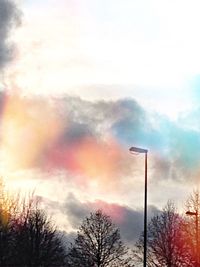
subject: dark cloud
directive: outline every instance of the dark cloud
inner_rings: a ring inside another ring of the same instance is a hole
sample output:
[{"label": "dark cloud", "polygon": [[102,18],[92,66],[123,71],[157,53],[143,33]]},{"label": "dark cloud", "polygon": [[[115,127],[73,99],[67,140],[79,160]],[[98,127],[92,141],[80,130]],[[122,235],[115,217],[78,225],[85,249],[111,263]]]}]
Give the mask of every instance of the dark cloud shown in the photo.
[{"label": "dark cloud", "polygon": [[66,214],[71,225],[76,229],[81,223],[84,218],[89,215],[90,211],[91,212],[89,203],[84,203],[86,204],[81,203],[74,195],[73,193],[69,193],[66,202],[63,206],[62,212]]},{"label": "dark cloud", "polygon": [[6,94],[5,93],[0,91],[0,118],[1,120],[4,108],[6,101]]},{"label": "dark cloud", "polygon": [[1,69],[12,59],[13,55],[13,45],[8,41],[9,33],[10,35],[12,29],[17,26],[20,22],[20,13],[16,6],[14,1],[10,0],[1,0],[0,3],[0,69]]},{"label": "dark cloud", "polygon": [[[144,211],[141,209],[134,210],[130,208],[126,207],[124,207],[123,206],[125,219],[119,225],[123,238],[127,241],[125,242],[132,243],[132,244],[136,241],[143,230],[143,225],[144,221],[143,216]],[[151,205],[149,206],[148,207],[148,220],[161,211],[156,207],[152,205]]]},{"label": "dark cloud", "polygon": [[76,232],[72,232],[60,231],[59,234],[64,245],[66,249],[70,248],[70,246],[74,241],[77,235]]},{"label": "dark cloud", "polygon": [[91,137],[93,136],[92,131],[89,126],[83,123],[79,123],[75,122],[72,121],[70,124],[70,128],[64,134],[61,138],[61,140],[63,136],[64,142],[68,141],[66,142],[72,143],[77,141],[78,140],[82,140],[80,139],[85,138]]},{"label": "dark cloud", "polygon": [[[68,220],[76,230],[81,224],[82,220],[91,213],[99,209],[103,210],[107,214],[111,217],[113,221],[120,230],[123,240],[127,243],[134,244],[143,230],[143,209],[139,209],[135,210],[127,206],[120,205],[116,203],[109,203],[99,200],[94,201],[96,202],[82,202],[75,197],[71,192],[67,198],[66,202],[63,206],[62,210],[67,216]],[[154,206],[148,206],[148,217],[149,219],[160,211]]]},{"label": "dark cloud", "polygon": [[103,100],[93,102],[91,101],[82,100],[81,98],[74,97],[65,97],[60,99],[56,99],[61,111],[62,108],[67,113],[68,113],[72,121],[76,121],[78,123],[83,123],[89,126],[97,133],[101,135],[104,134],[103,129],[107,129],[114,128],[115,124],[119,123],[125,119],[127,120],[127,124],[133,122],[134,125],[138,127],[142,124],[143,126],[145,122],[145,112],[139,104],[133,99],[125,99],[114,101],[101,101]]}]

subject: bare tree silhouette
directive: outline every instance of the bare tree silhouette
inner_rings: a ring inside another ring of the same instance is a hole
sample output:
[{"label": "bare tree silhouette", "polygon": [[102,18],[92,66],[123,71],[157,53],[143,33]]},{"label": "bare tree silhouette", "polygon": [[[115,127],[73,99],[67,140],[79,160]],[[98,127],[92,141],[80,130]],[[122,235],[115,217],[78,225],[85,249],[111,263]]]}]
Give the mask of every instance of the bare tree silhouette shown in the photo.
[{"label": "bare tree silhouette", "polygon": [[81,226],[77,234],[74,244],[72,244],[68,254],[68,266],[79,267],[104,267],[131,266],[130,259],[127,255],[128,250],[125,246],[121,240],[120,235],[119,229],[115,227],[111,220],[109,216],[99,210],[94,213],[91,213],[89,217],[86,217]]},{"label": "bare tree silhouette", "polygon": [[[184,218],[180,216],[176,210],[175,205],[169,201],[166,206],[161,213],[157,215],[152,218],[148,225],[147,255],[147,260],[148,266],[153,267],[194,267],[194,261],[192,257],[191,250],[190,246],[187,241],[187,236],[185,230],[185,223]],[[140,239],[137,244],[136,254],[139,260],[142,260],[143,244],[143,235],[141,235]]]},{"label": "bare tree silhouette", "polygon": [[27,200],[24,198],[21,199],[19,194],[15,196],[11,197],[5,189],[2,180],[0,180],[0,267],[32,267],[30,266],[39,267],[61,267],[65,265],[66,259],[66,250],[64,245],[62,242],[62,237],[54,226],[44,210],[39,209],[37,203],[33,201],[33,195]]},{"label": "bare tree silhouette", "polygon": [[63,246],[61,238],[58,234],[58,232],[52,224],[50,220],[47,216],[44,210],[41,210],[36,206],[27,211],[26,210],[27,214],[23,214],[23,219],[16,225],[15,240],[15,248],[14,253],[15,257],[15,263],[18,266],[35,266],[39,267],[60,266],[58,267],[64,266],[65,262],[66,255],[64,246]]},{"label": "bare tree silhouette", "polygon": [[188,244],[190,244],[192,254],[195,259],[195,266],[199,267],[200,265],[200,241],[199,243],[200,235],[200,218],[199,220],[200,212],[200,192],[197,190],[193,190],[193,191],[188,198],[185,204],[185,211],[187,215],[185,219],[185,230],[187,234],[187,240]]}]

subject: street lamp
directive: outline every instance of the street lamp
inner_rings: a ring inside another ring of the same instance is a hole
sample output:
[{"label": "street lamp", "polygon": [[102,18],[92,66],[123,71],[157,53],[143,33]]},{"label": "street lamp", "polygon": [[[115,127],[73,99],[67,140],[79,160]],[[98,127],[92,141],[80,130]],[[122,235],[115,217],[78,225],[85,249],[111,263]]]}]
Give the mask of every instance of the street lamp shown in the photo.
[{"label": "street lamp", "polygon": [[199,266],[199,251],[198,253],[199,245],[199,241],[198,226],[198,212],[197,210],[194,212],[188,211],[187,210],[186,215],[193,216],[195,216],[195,220],[196,232],[196,252],[197,262],[197,266]]},{"label": "street lamp", "polygon": [[136,147],[132,147],[128,150],[131,152],[136,153],[141,153],[145,154],[145,181],[144,198],[144,255],[143,266],[146,267],[147,259],[147,155],[148,151],[149,150]]}]

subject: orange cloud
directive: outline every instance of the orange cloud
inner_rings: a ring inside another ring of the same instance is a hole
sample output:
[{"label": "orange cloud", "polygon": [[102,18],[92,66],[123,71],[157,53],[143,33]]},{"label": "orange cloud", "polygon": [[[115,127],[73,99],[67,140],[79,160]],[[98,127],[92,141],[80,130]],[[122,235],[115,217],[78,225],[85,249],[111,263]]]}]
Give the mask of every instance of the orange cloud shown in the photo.
[{"label": "orange cloud", "polygon": [[39,160],[40,156],[40,152],[44,149],[56,138],[60,131],[61,127],[60,123],[58,119],[50,107],[42,102],[33,103],[27,99],[23,99],[17,96],[8,96],[5,105],[2,115],[2,130],[1,147],[3,160],[7,168],[15,169],[18,168],[28,168],[34,166],[35,162]]}]

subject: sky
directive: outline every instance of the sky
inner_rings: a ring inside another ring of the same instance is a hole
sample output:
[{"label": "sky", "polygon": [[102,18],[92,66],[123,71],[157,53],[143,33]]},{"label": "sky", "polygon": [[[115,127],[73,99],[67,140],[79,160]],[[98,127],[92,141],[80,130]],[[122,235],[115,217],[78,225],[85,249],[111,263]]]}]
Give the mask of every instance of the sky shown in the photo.
[{"label": "sky", "polygon": [[41,203],[52,216],[61,229],[65,230],[69,235],[76,230],[82,219],[91,211],[99,208],[105,210],[120,227],[124,240],[131,243],[137,239],[143,225],[144,161],[144,156],[130,154],[129,149],[132,145],[148,149],[148,205],[149,217],[159,211],[169,199],[174,201],[181,210],[188,195],[194,189],[199,188],[200,138],[200,89],[200,38],[198,32],[200,21],[198,11],[200,7],[199,1],[161,0],[45,0],[41,1],[31,0],[1,0],[0,6],[0,93],[0,173],[9,189],[27,192],[34,190]]}]

